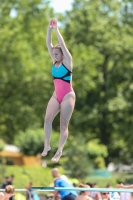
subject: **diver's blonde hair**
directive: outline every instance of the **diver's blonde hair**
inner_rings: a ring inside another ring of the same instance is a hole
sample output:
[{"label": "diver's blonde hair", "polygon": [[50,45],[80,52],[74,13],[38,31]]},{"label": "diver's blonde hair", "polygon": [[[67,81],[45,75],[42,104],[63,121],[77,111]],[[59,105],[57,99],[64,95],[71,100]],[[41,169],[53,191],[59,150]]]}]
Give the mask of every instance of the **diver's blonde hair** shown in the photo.
[{"label": "diver's blonde hair", "polygon": [[60,44],[57,44],[53,46],[52,49],[59,49],[63,55],[63,52],[61,48]]}]

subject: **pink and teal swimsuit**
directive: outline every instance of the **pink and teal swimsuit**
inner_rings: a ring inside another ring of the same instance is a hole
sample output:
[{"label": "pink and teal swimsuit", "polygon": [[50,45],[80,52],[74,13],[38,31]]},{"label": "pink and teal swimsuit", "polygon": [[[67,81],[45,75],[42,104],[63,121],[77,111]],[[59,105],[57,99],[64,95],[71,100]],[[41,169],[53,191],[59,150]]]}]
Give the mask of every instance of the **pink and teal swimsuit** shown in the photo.
[{"label": "pink and teal swimsuit", "polygon": [[58,67],[55,66],[55,62],[54,65],[52,67],[52,73],[53,79],[55,90],[55,91],[57,98],[57,99],[60,104],[67,93],[68,95],[68,93],[73,91],[72,84],[71,86],[72,73],[71,71],[67,69],[63,63]]}]

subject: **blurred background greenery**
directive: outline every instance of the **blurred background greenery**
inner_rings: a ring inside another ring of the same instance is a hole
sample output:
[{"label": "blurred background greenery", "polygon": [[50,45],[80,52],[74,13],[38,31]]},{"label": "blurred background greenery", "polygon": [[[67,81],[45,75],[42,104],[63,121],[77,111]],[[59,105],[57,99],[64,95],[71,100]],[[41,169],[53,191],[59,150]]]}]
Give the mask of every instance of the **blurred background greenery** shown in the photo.
[{"label": "blurred background greenery", "polygon": [[[133,81],[133,13],[133,2],[129,0],[100,0],[96,1],[92,0],[73,0],[72,9],[63,13],[56,13],[50,5],[50,1],[38,0],[2,0],[0,6],[0,33],[1,37],[0,42],[0,97],[0,151],[4,148],[3,144],[13,144],[19,147],[21,152],[26,155],[35,155],[40,154],[43,149],[43,125],[45,112],[47,103],[53,92],[53,86],[51,74],[51,67],[52,63],[45,44],[47,27],[51,18],[57,18],[61,32],[65,40],[67,46],[73,57],[74,68],[73,69],[73,85],[76,95],[76,103],[74,112],[69,125],[69,138],[64,149],[63,155],[59,162],[56,166],[63,168],[68,176],[85,180],[91,173],[91,169],[106,169],[111,162],[116,165],[125,164],[132,167],[133,159],[133,147],[132,143],[133,139]],[[53,133],[51,139],[52,151],[46,158],[47,168],[39,167],[36,173],[44,174],[43,182],[41,176],[33,174],[29,175],[37,178],[32,181],[36,184],[41,184],[45,185],[50,184],[51,178],[48,170],[55,166],[50,160],[57,148],[59,137],[59,115],[54,119],[53,128]],[[23,172],[19,172],[19,166],[3,166],[12,172],[12,167],[16,167],[13,172],[15,176],[22,180],[21,186],[16,182],[14,183],[19,187],[24,186],[24,182],[28,181]],[[53,31],[53,44],[58,42]],[[23,166],[20,170],[26,170]],[[14,12],[14,17],[10,14]],[[33,170],[26,168],[31,172]]]}]

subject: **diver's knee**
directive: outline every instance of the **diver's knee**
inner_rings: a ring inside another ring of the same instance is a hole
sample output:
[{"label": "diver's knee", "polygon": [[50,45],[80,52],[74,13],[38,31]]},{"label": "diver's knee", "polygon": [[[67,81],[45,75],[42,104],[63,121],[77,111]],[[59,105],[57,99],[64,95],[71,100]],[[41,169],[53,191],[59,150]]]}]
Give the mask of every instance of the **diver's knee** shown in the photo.
[{"label": "diver's knee", "polygon": [[48,124],[52,123],[53,120],[52,119],[44,118],[44,124]]},{"label": "diver's knee", "polygon": [[61,123],[60,128],[62,132],[66,132],[64,131],[68,130],[68,125],[64,123]]}]

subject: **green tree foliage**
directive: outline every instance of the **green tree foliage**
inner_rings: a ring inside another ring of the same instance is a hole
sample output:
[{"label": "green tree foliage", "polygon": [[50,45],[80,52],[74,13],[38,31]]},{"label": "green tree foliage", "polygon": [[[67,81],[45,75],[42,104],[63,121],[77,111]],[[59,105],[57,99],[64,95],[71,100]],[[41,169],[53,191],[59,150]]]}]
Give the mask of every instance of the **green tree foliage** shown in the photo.
[{"label": "green tree foliage", "polygon": [[92,163],[93,161],[93,164],[94,168],[98,169],[102,168],[101,169],[107,168],[106,167],[104,160],[108,155],[107,147],[104,145],[100,143],[100,139],[96,139],[92,140],[87,143],[87,147],[89,154],[89,156],[91,160]]},{"label": "green tree foliage", "polygon": [[99,168],[104,169],[106,168],[104,160],[107,156],[108,155],[107,148],[105,145],[100,144],[99,140],[97,139],[92,140],[87,143],[86,144],[85,138],[81,135],[83,134],[78,134],[78,138],[76,135],[69,135],[68,141],[67,141],[65,149],[63,153],[63,157],[60,162],[61,166],[66,170],[67,174],[71,177],[77,178],[81,180],[82,180],[90,175],[93,168]]},{"label": "green tree foliage", "polygon": [[0,140],[0,151],[2,151],[4,149],[5,143],[1,138]]},{"label": "green tree foliage", "polygon": [[[132,72],[133,64],[133,30],[132,26],[133,22],[133,15],[132,11],[133,5],[133,1],[121,0],[100,0],[96,1],[92,0],[74,0],[72,10],[59,17],[62,23],[61,28],[62,33],[67,45],[73,56],[74,67],[73,72],[73,86],[77,97],[75,109],[69,124],[70,135],[76,136],[75,143],[68,148],[64,149],[65,158],[67,163],[71,156],[78,168],[83,166],[78,165],[78,155],[83,153],[83,157],[85,165],[92,159],[94,159],[93,164],[96,167],[104,167],[104,163],[101,159],[101,155],[105,160],[107,165],[110,161],[132,163],[132,157],[133,149],[132,145],[133,113],[132,99],[133,95]],[[47,27],[49,20],[55,16],[53,11],[50,7],[48,2],[37,0],[19,0],[3,0],[0,5],[0,31],[1,35],[0,46],[1,46],[0,53],[0,137],[4,139],[7,143],[12,143],[20,138],[23,142],[19,146],[23,147],[26,154],[39,153],[43,147],[43,143],[40,128],[43,128],[43,120],[47,103],[53,91],[52,79],[50,70],[51,60],[45,45]],[[87,153],[83,151],[90,142],[95,149],[95,154],[87,149]],[[59,131],[59,116],[54,120],[54,130]],[[54,138],[51,143],[53,146],[52,151],[56,151],[58,141]],[[85,139],[81,141],[82,146],[78,145],[80,136]],[[31,153],[30,145],[34,143],[35,147]],[[13,8],[17,16],[13,17]],[[27,145],[24,145],[25,139],[27,136]],[[81,168],[80,169],[77,175],[82,174]],[[36,131],[39,136],[34,136]],[[55,137],[60,136],[56,132]],[[41,145],[39,146],[39,140],[41,140]],[[54,34],[54,44],[56,39]],[[95,142],[97,137],[99,142]],[[86,170],[82,172],[86,175]],[[71,170],[75,170],[74,166]]]},{"label": "green tree foliage", "polygon": [[[35,128],[34,130],[32,129],[28,129],[25,131],[20,131],[15,140],[15,144],[19,147],[20,151],[21,152],[25,155],[35,155],[39,154],[43,151],[44,145],[44,130],[40,128],[41,129]],[[51,136],[51,143],[52,149],[49,153],[46,159],[46,160],[51,158],[51,156],[53,156],[56,151],[58,146],[59,134],[57,132],[53,131],[53,134]]]},{"label": "green tree foliage", "polygon": [[[7,0],[0,3],[0,15],[1,37],[0,44],[1,48],[0,53],[0,63],[1,67],[0,74],[0,130],[0,135],[5,141],[9,143],[13,142],[15,136],[19,130],[23,131],[30,127],[38,127],[42,126],[43,122],[43,118],[47,100],[51,94],[51,84],[52,82],[51,75],[47,66],[50,65],[49,58],[45,43],[46,38],[45,37],[50,13],[53,14],[53,10],[49,8],[48,3],[43,3],[39,0],[19,1],[16,0],[12,1]],[[15,13],[15,17],[10,13]]]},{"label": "green tree foliage", "polygon": [[[131,156],[132,148],[130,143],[132,136],[133,122],[132,124],[133,116],[132,118],[133,111],[132,100],[132,81],[133,77],[132,73],[133,63],[133,31],[132,27],[133,19],[132,9],[133,5],[132,1],[101,0],[97,1],[90,0],[84,1],[75,0],[73,4],[72,12],[67,12],[67,18],[64,35],[69,42],[69,47],[71,47],[74,63],[74,71],[73,76],[74,82],[74,86],[77,96],[77,102],[72,123],[73,129],[76,127],[77,133],[82,132],[87,141],[93,138],[99,138],[101,143],[107,146],[109,154],[106,160],[106,164],[113,160],[114,161],[118,162],[122,161],[131,163]],[[128,152],[127,156],[124,155]]]},{"label": "green tree foliage", "polygon": [[43,143],[42,136],[43,130],[41,129],[28,129],[24,132],[20,131],[19,135],[16,138],[15,144],[19,147],[20,151],[21,152],[25,155],[36,155],[43,150]]},{"label": "green tree foliage", "polygon": [[88,154],[88,150],[85,145],[85,139],[81,136],[79,134],[78,138],[77,136],[69,136],[68,142],[66,146],[66,149],[64,154],[65,158],[65,162],[61,164],[67,172],[70,177],[79,178],[77,179],[82,179],[89,175],[89,172],[93,165],[93,161],[89,159]]},{"label": "green tree foliage", "polygon": [[[66,171],[68,176],[75,178],[83,179],[90,174],[90,171],[93,167],[102,169],[105,168],[104,158],[107,156],[107,149],[105,145],[99,144],[99,140],[92,140],[86,144],[85,139],[80,135],[77,137],[70,135],[66,144],[66,146],[63,152],[62,158],[60,159],[59,166],[61,165]],[[43,136],[43,129],[28,129],[24,132],[20,131],[17,137],[16,136],[15,144],[19,147],[20,151],[21,152],[25,155],[35,155],[40,154],[43,150],[44,145],[44,141],[42,140]],[[54,155],[58,147],[59,139],[59,133],[58,133],[54,131],[53,132],[51,136],[51,147],[52,147],[51,151],[49,151],[47,156],[46,156],[43,161],[43,156],[42,159],[42,163],[45,162],[49,167],[53,167],[57,166],[57,164],[51,163],[51,159]],[[80,164],[83,163],[83,166]]]}]

